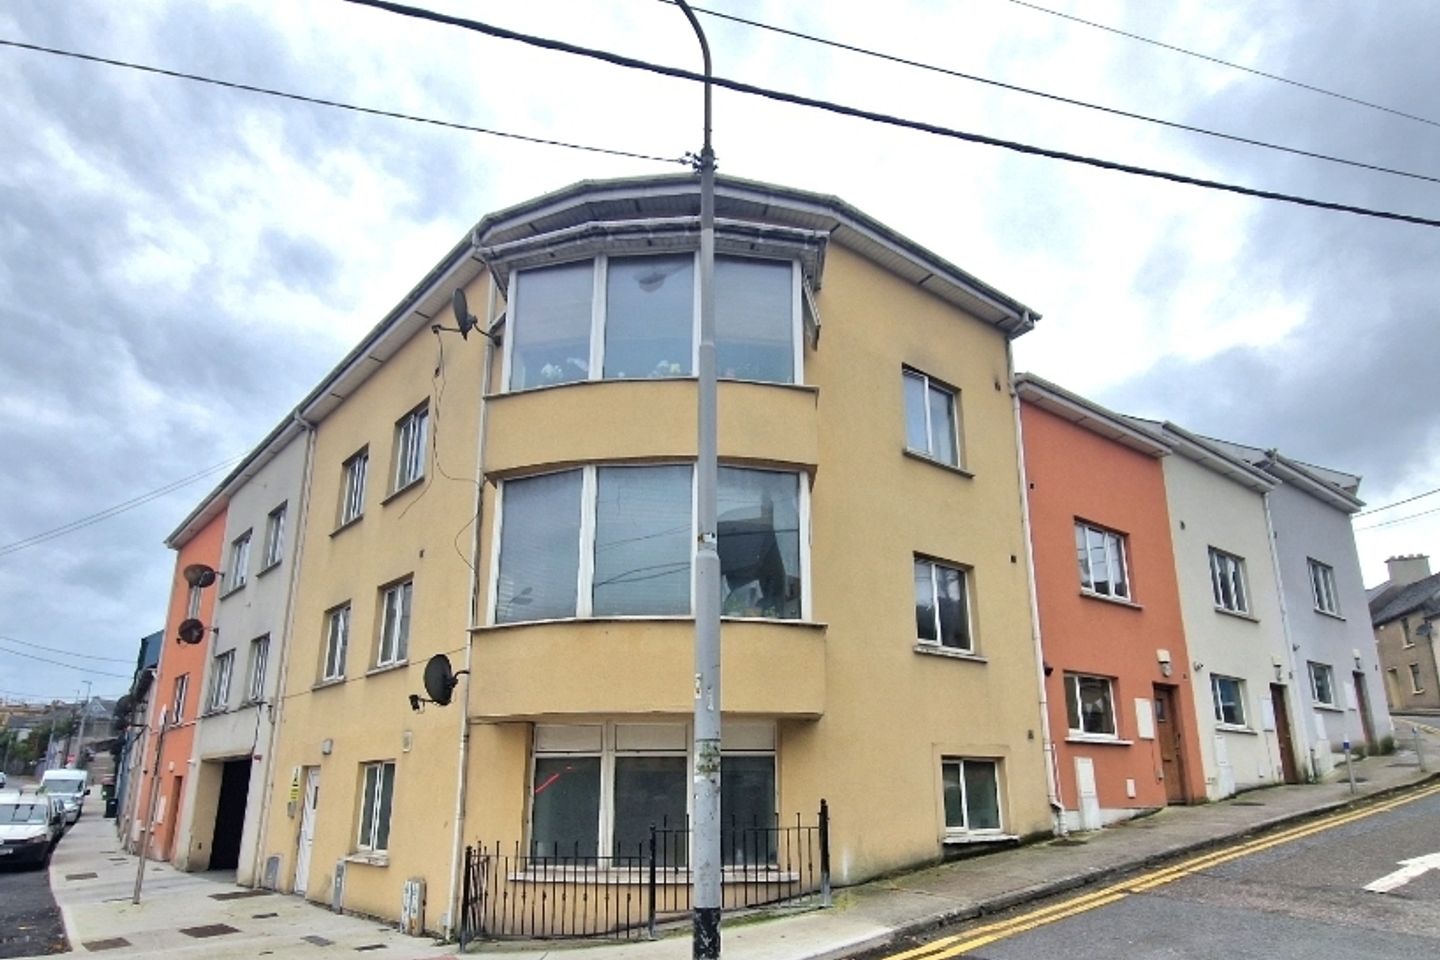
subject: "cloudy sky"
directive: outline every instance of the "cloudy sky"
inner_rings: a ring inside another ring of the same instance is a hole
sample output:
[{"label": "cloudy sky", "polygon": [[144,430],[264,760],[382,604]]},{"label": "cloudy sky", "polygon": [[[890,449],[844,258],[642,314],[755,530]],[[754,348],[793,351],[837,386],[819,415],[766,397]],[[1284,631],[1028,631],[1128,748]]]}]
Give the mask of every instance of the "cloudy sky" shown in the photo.
[{"label": "cloudy sky", "polygon": [[[345,111],[0,45],[0,589],[0,697],[73,697],[87,679],[108,696],[125,688],[138,637],[161,627],[174,558],[161,542],[234,460],[249,450],[482,214],[581,179],[672,172],[682,168]],[[1435,367],[1440,356],[1440,230],[1217,193],[1003,151],[718,91],[715,136],[722,172],[836,194],[1044,313],[1038,329],[1017,343],[1017,364],[1115,407],[1364,475],[1363,497],[1377,507],[1440,487],[1440,438]],[[1421,118],[1409,118],[1178,53],[1003,0],[898,1],[809,4],[708,0],[714,10],[1008,83],[1167,120],[1404,171],[1440,176],[1440,58],[1435,57],[1433,0],[1361,4],[1327,0],[1039,1],[1088,19]],[[0,5],[0,38],[439,120],[641,154],[674,158],[699,147],[698,87],[335,1],[10,0]],[[1330,201],[1440,219],[1440,184],[1255,148],[891,63],[702,14],[720,76],[1035,145]],[[679,10],[656,0],[429,1],[429,6],[520,30],[686,68],[698,65],[695,41]],[[1383,580],[1386,555],[1440,551],[1440,494],[1355,520],[1367,584]]]}]

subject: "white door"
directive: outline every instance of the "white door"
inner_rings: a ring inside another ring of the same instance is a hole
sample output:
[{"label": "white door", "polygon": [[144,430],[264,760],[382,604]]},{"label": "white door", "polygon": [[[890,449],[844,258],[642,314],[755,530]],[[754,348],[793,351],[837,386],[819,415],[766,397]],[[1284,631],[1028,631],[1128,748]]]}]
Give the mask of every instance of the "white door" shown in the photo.
[{"label": "white door", "polygon": [[319,767],[308,767],[306,771],[304,801],[301,813],[300,833],[296,861],[294,892],[302,895],[306,892],[313,842],[316,809],[318,803]]}]

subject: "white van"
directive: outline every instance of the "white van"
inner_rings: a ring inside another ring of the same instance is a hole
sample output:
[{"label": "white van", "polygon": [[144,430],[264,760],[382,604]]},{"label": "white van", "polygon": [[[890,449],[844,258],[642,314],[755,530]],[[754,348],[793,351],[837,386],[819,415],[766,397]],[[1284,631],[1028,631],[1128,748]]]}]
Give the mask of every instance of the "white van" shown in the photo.
[{"label": "white van", "polygon": [[43,774],[39,787],[39,792],[53,795],[61,799],[64,805],[67,824],[74,824],[79,818],[82,811],[84,798],[89,792],[87,771],[76,769],[50,769]]}]

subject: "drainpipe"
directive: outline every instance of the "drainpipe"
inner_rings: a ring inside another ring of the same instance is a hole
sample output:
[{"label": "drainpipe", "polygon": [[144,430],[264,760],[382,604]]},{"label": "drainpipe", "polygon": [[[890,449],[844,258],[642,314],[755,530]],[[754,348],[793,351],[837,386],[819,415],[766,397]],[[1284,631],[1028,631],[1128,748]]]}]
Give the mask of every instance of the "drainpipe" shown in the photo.
[{"label": "drainpipe", "polygon": [[1038,605],[1031,520],[1028,499],[1028,477],[1024,452],[1023,433],[1019,393],[1015,388],[1011,342],[1006,340],[1006,356],[1015,432],[1020,501],[1033,651],[1039,694],[1040,723],[1046,776],[1047,795],[1053,821],[1053,832],[1062,837],[1068,834],[1064,818],[1064,809],[1059,789],[1058,759],[1050,730],[1042,638]]},{"label": "drainpipe", "polygon": [[[1297,674],[1296,649],[1298,645],[1293,638],[1281,568],[1278,556],[1278,537],[1274,526],[1269,491],[1261,494],[1264,508],[1271,563],[1276,585],[1281,615],[1282,631],[1291,680],[1296,680]],[[1310,780],[1318,779],[1317,757],[1314,745],[1310,742],[1309,724],[1297,722],[1293,724],[1286,724],[1292,728],[1292,738],[1297,727],[1300,731],[1301,747],[1310,759]],[[1293,699],[1302,706],[1305,701],[1304,691],[1300,691]]]},{"label": "drainpipe", "polygon": [[[265,843],[274,797],[273,790],[279,771],[276,753],[285,701],[284,693],[288,676],[300,570],[302,564],[311,493],[316,439],[315,424],[305,419],[297,409],[292,414],[292,419],[305,433],[305,450],[299,511],[293,528],[296,532],[295,553],[290,567],[286,609],[276,682],[270,707],[269,728],[266,748],[269,761],[251,867],[252,887],[261,887],[263,880],[262,865],[265,853]],[[277,888],[281,879],[277,876]]]},{"label": "drainpipe", "polygon": [[[474,637],[473,626],[478,618],[480,595],[480,542],[483,517],[485,446],[488,404],[495,353],[495,341],[487,335],[482,374],[481,403],[477,427],[475,483],[477,492],[473,524],[471,561],[472,585],[468,618],[464,672],[464,689],[459,701],[461,707],[457,767],[457,780],[447,912],[443,932],[444,939],[452,940],[458,927],[461,864],[464,850],[464,828],[467,799],[468,758],[470,738],[470,695],[473,678],[472,674]],[[489,273],[485,332],[493,329],[498,297],[497,284],[493,273]]]}]

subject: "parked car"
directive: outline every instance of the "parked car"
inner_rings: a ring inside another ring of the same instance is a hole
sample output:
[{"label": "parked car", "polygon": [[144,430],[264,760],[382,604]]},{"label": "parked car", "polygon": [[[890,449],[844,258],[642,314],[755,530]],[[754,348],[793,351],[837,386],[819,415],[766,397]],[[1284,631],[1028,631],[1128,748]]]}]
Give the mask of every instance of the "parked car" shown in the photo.
[{"label": "parked car", "polygon": [[43,794],[8,791],[0,794],[0,863],[26,863],[43,866],[48,864],[52,853],[64,832],[65,816],[55,798]]},{"label": "parked car", "polygon": [[0,771],[0,789],[4,789],[7,785],[7,779],[6,775],[4,771]]},{"label": "parked car", "polygon": [[42,775],[39,792],[58,797],[64,803],[66,824],[75,824],[83,811],[84,797],[91,793],[88,784],[88,774],[85,770],[67,769],[49,769]]}]

